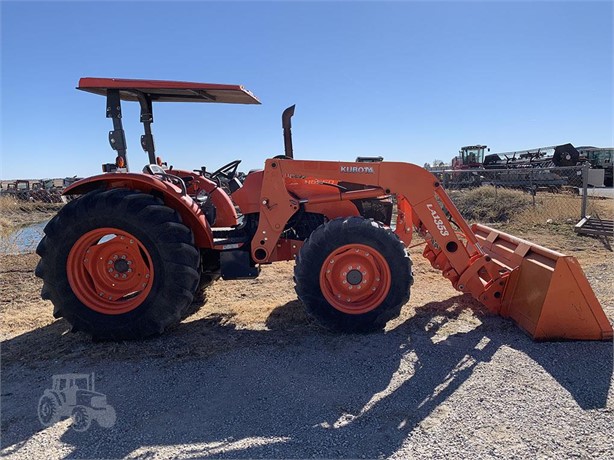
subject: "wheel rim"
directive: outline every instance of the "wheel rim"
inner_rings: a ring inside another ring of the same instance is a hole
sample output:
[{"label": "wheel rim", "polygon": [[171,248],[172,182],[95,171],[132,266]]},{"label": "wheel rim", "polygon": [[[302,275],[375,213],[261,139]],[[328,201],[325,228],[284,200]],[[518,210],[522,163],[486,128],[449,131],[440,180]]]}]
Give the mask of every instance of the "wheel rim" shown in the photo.
[{"label": "wheel rim", "polygon": [[323,264],[320,273],[320,285],[322,293],[327,301],[336,309],[346,314],[363,314],[375,309],[382,303],[388,294],[391,284],[391,273],[388,264],[383,256],[372,247],[360,244],[349,244],[336,249],[328,255]]},{"label": "wheel rim", "polygon": [[49,419],[52,411],[49,403],[48,402],[44,402],[41,408],[41,415],[45,420]]},{"label": "wheel rim", "polygon": [[128,232],[114,228],[99,228],[86,233],[79,238],[69,253],[67,263],[67,273],[69,284],[79,300],[89,308],[100,313],[113,315],[126,313],[138,307],[145,299],[152,289],[154,274],[152,261],[148,251],[140,241]]}]

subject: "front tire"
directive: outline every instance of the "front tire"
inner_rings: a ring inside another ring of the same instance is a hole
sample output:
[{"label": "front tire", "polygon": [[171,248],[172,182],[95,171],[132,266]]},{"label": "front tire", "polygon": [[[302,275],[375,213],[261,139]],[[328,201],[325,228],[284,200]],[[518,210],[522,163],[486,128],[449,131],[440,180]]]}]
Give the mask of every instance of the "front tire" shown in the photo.
[{"label": "front tire", "polygon": [[307,313],[323,326],[332,330],[346,332],[369,332],[383,329],[387,322],[399,315],[401,307],[408,301],[410,288],[413,282],[410,259],[403,244],[391,230],[372,220],[359,217],[338,218],[320,226],[312,233],[301,249],[294,271],[297,295],[305,306]]},{"label": "front tire", "polygon": [[73,410],[71,416],[73,420],[72,427],[75,431],[79,432],[83,432],[88,430],[91,425],[92,418],[89,409],[83,406],[76,406]]},{"label": "front tire", "polygon": [[41,297],[53,301],[55,317],[64,317],[72,326],[73,331],[83,331],[100,340],[115,340],[136,339],[158,334],[181,320],[182,312],[191,304],[199,279],[199,253],[194,246],[192,232],[182,223],[178,214],[159,199],[147,194],[125,189],[114,189],[106,191],[93,191],[67,204],[45,227],[45,234],[36,251],[41,257],[35,274],[44,280]]},{"label": "front tire", "polygon": [[96,422],[103,428],[110,428],[115,424],[116,420],[116,413],[113,407],[109,405],[107,405],[104,411],[97,414]]}]

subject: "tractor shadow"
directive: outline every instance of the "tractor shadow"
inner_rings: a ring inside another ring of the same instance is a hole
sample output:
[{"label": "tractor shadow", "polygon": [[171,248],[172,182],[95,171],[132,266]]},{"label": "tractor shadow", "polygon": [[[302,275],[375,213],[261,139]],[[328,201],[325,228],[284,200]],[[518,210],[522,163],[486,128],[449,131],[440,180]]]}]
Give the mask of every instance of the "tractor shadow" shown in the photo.
[{"label": "tractor shadow", "polygon": [[[433,302],[415,309],[415,315],[386,333],[363,335],[331,334],[305,321],[299,301],[290,302],[272,311],[267,321],[268,330],[239,329],[227,315],[214,315],[184,324],[160,338],[120,344],[92,343],[76,334],[63,335],[67,326],[60,321],[2,343],[3,355],[8,350],[9,362],[2,362],[2,453],[18,453],[27,441],[43,429],[36,416],[36,404],[55,373],[96,372],[97,390],[105,393],[117,412],[117,423],[109,430],[94,425],[83,434],[67,429],[59,438],[74,449],[67,458],[137,456],[144,459],[155,456],[156,450],[147,446],[169,446],[168,455],[269,458],[324,457],[386,457],[400,448],[410,432],[432,414],[442,403],[470,378],[477,365],[491,361],[495,353],[505,348],[527,354],[570,393],[581,409],[605,408],[612,379],[612,343],[584,342],[534,343],[509,321],[477,312],[481,323],[471,330],[442,334],[446,326],[474,304],[462,295],[443,302]],[[27,388],[19,384],[20,379],[29,383]],[[244,439],[257,440],[245,445]],[[298,319],[296,327],[287,326]]]}]

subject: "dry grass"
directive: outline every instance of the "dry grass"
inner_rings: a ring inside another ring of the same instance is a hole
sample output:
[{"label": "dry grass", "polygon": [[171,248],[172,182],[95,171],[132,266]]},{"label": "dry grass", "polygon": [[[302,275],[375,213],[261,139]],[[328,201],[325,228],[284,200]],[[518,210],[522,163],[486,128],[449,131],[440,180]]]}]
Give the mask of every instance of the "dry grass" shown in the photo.
[{"label": "dry grass", "polygon": [[12,197],[6,196],[0,196],[0,212],[4,214],[5,213],[11,213],[15,212],[23,207],[31,207],[32,203],[22,202]]},{"label": "dry grass", "polygon": [[532,203],[531,196],[524,192],[517,190],[498,188],[491,186],[485,186],[477,188],[451,192],[450,196],[459,210],[466,220],[480,222],[507,222],[513,219],[517,214],[530,207]]},{"label": "dry grass", "polygon": [[[111,356],[121,359],[138,360],[144,357],[162,357],[171,360],[207,356],[225,351],[237,346],[245,347],[294,342],[300,336],[319,334],[335,336],[312,323],[305,313],[302,305],[297,299],[292,278],[294,262],[282,262],[264,266],[260,277],[254,280],[230,281],[218,281],[207,289],[207,299],[198,312],[178,326],[159,337],[138,341],[114,343],[94,343],[83,333],[69,333],[70,326],[63,320],[55,320],[52,315],[53,307],[51,303],[40,298],[41,281],[32,274],[39,257],[33,254],[18,256],[8,256],[0,271],[0,304],[2,352],[3,364],[18,363],[34,366],[50,361],[61,362],[84,356],[96,359]],[[400,317],[388,325],[390,329],[416,315],[415,307],[455,298],[457,303],[479,308],[471,298],[462,297],[420,256],[421,248],[412,249],[417,278],[409,305],[404,308]],[[462,324],[475,322],[473,309],[469,308],[459,319]]]},{"label": "dry grass", "polygon": [[[51,303],[40,298],[41,281],[33,274],[38,258],[34,253],[20,256],[5,256],[0,271],[0,302],[2,357],[4,363],[22,363],[29,366],[43,365],[47,362],[68,362],[73,359],[86,356],[94,359],[113,356],[118,359],[137,360],[147,357],[161,357],[170,361],[203,357],[240,347],[255,347],[270,344],[290,343],[301,337],[321,334],[331,337],[337,336],[314,325],[307,316],[294,291],[293,274],[293,262],[281,262],[263,267],[260,277],[253,280],[231,281],[218,281],[207,289],[207,300],[197,313],[172,330],[152,339],[131,342],[109,343],[93,343],[89,337],[81,333],[70,334],[67,321],[54,319],[52,315],[53,307]],[[390,322],[387,328],[391,329],[413,318],[427,306],[443,302],[455,306],[460,316],[445,327],[460,331],[475,327],[486,313],[482,307],[468,295],[462,296],[421,256],[422,246],[410,249],[416,278],[408,305],[404,307],[399,318]],[[554,233],[551,227],[525,228],[512,232],[518,236],[578,257],[609,317],[614,317],[614,304],[612,254],[596,239],[574,235],[572,230]]]},{"label": "dry grass", "polygon": [[11,238],[6,238],[18,228],[50,219],[54,215],[60,210],[64,203],[25,202],[8,196],[1,196],[0,201],[0,253],[4,253],[11,252],[12,248],[8,248],[4,247],[11,244]]},{"label": "dry grass", "polygon": [[18,254],[26,251],[33,250],[38,242],[39,235],[39,231],[26,228],[31,225],[43,222],[49,219],[59,211],[64,203],[29,202],[18,200],[9,196],[0,196],[0,264],[8,263],[6,259],[7,254]]},{"label": "dry grass", "polygon": [[[536,198],[536,205],[526,208],[516,215],[515,220],[518,224],[533,225],[537,225],[549,223],[559,224],[564,223],[577,223],[580,219],[582,197],[568,194],[537,193]],[[614,210],[612,200],[589,198],[587,204],[587,215],[593,215],[597,214],[602,218],[613,219]]]},{"label": "dry grass", "polygon": [[[473,189],[458,191],[451,191],[450,196],[465,219],[472,222],[495,223],[509,223],[517,225],[574,224],[580,220],[582,197],[572,193],[560,193],[538,192],[535,197],[524,191],[486,186]],[[589,198],[587,205],[587,215],[593,215],[597,214],[603,218],[613,219],[614,215],[614,205],[612,199]]]}]

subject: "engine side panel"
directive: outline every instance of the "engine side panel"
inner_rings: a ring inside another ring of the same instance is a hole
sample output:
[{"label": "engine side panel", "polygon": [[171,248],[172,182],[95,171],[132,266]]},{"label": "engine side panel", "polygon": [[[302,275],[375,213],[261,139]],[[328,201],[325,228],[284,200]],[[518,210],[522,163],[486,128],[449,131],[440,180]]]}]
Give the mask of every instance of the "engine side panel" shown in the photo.
[{"label": "engine side panel", "polygon": [[[289,177],[284,180],[288,192],[299,200],[306,200],[304,209],[306,212],[322,214],[329,219],[348,216],[356,216],[360,215],[356,206],[350,201],[332,201],[324,203],[318,203],[312,204],[308,201],[336,194],[338,190],[336,186],[317,183],[308,179]],[[260,211],[260,203],[262,184],[264,173],[262,170],[248,174],[243,184],[243,187],[232,194],[232,199],[244,214],[256,213]]]}]

